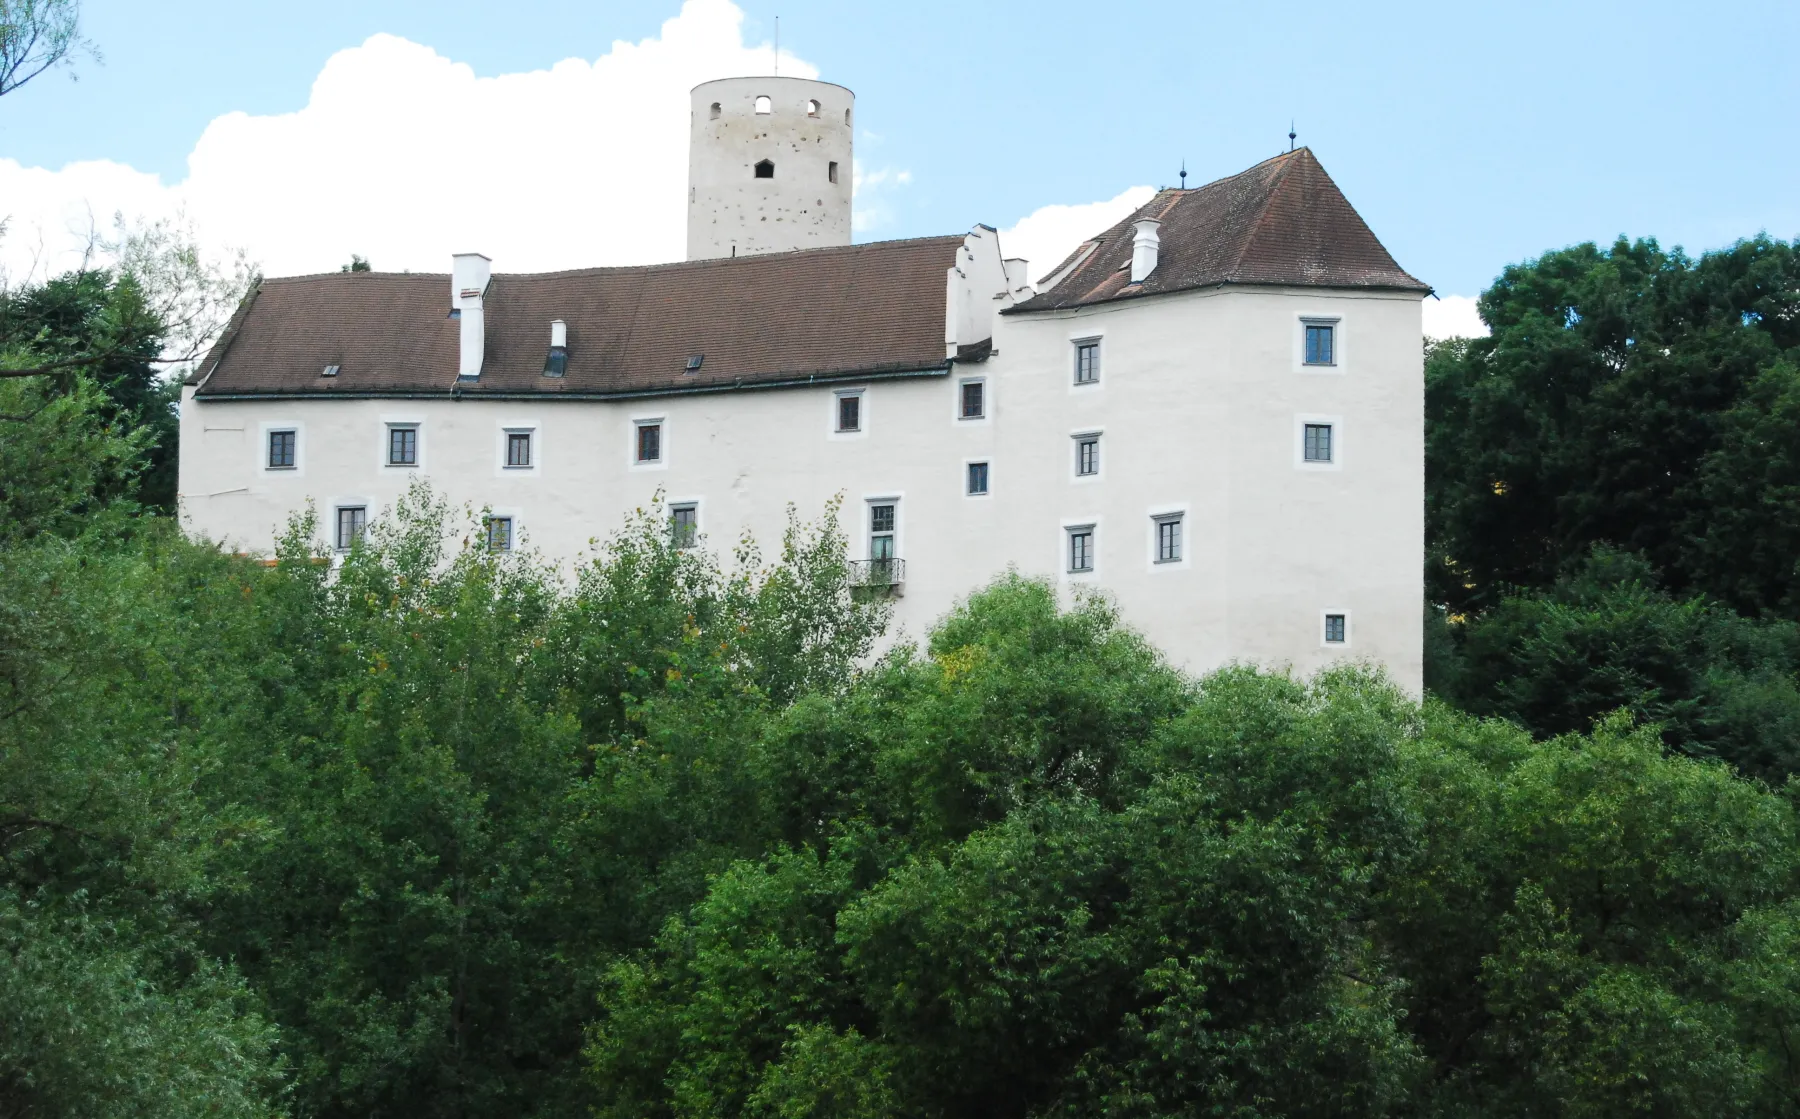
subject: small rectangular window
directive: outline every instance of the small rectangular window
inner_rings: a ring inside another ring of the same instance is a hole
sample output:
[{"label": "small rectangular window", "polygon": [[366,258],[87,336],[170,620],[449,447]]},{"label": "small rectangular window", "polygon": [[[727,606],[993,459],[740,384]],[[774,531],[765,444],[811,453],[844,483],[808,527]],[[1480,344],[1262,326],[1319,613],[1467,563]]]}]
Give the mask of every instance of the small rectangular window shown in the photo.
[{"label": "small rectangular window", "polygon": [[635,455],[637,463],[655,463],[661,461],[661,423],[641,423],[637,425]]},{"label": "small rectangular window", "polygon": [[840,432],[856,432],[861,430],[861,404],[862,396],[861,392],[847,392],[838,394],[837,403],[836,430]]},{"label": "small rectangular window", "polygon": [[512,550],[514,541],[513,518],[509,516],[489,516],[486,521],[487,548],[493,552],[508,552]]},{"label": "small rectangular window", "polygon": [[1305,350],[1304,363],[1310,365],[1331,365],[1335,363],[1334,350],[1335,323],[1304,323],[1304,346]]},{"label": "small rectangular window", "polygon": [[966,494],[971,495],[986,495],[989,491],[989,464],[985,462],[972,462],[967,465],[967,483]]},{"label": "small rectangular window", "polygon": [[985,417],[985,381],[977,379],[961,382],[960,418],[965,419],[979,419]]},{"label": "small rectangular window", "polygon": [[1100,339],[1088,339],[1075,342],[1075,362],[1074,383],[1079,384],[1093,384],[1098,382],[1100,374]]},{"label": "small rectangular window", "polygon": [[1073,573],[1092,572],[1094,564],[1094,526],[1080,526],[1067,529],[1068,549],[1068,572]]},{"label": "small rectangular window", "polygon": [[294,469],[296,465],[297,432],[293,430],[275,430],[268,433],[268,453],[267,464],[269,469]]},{"label": "small rectangular window", "polygon": [[696,545],[698,524],[696,504],[679,504],[671,507],[670,512],[672,545],[678,549],[690,548]]},{"label": "small rectangular window", "polygon": [[512,431],[506,433],[506,457],[505,464],[507,468],[529,468],[533,465],[532,450],[532,433],[528,431]]},{"label": "small rectangular window", "polygon": [[1182,558],[1183,543],[1182,538],[1183,516],[1179,514],[1159,516],[1155,518],[1156,538],[1156,552],[1155,563],[1178,563]]},{"label": "small rectangular window", "polygon": [[1329,613],[1324,616],[1324,641],[1328,644],[1345,644],[1347,639],[1347,615],[1339,613]]},{"label": "small rectangular window", "polygon": [[389,426],[387,464],[391,466],[417,466],[418,430],[415,426],[397,426]]},{"label": "small rectangular window", "polygon": [[828,164],[828,181],[833,184],[838,183],[838,165],[837,161],[830,161]]},{"label": "small rectangular window", "polygon": [[357,540],[362,537],[366,529],[367,519],[367,511],[365,506],[350,506],[337,508],[336,547],[339,552],[349,552]]},{"label": "small rectangular window", "polygon": [[1075,472],[1077,476],[1096,476],[1099,472],[1099,449],[1100,436],[1096,434],[1088,434],[1075,437]]},{"label": "small rectangular window", "polygon": [[1304,425],[1304,444],[1303,453],[1304,461],[1311,463],[1333,463],[1333,430],[1331,424],[1308,423]]}]

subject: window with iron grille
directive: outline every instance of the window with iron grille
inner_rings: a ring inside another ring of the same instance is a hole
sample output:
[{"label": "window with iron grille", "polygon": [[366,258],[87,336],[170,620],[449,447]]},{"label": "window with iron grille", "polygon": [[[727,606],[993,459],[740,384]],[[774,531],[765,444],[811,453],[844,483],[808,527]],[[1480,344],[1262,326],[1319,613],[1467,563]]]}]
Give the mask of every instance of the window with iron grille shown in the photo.
[{"label": "window with iron grille", "polygon": [[1074,342],[1075,354],[1074,383],[1079,384],[1096,384],[1100,375],[1100,339],[1086,339]]},{"label": "window with iron grille", "polygon": [[532,452],[533,433],[526,431],[508,431],[506,435],[506,457],[505,464],[507,468],[529,468],[533,465]]},{"label": "window with iron grille", "polygon": [[661,422],[638,424],[636,434],[636,461],[640,463],[653,463],[661,461]]},{"label": "window with iron grille", "polygon": [[961,383],[960,419],[979,419],[985,417],[985,382],[981,380],[969,380]]},{"label": "window with iron grille", "polygon": [[367,518],[367,510],[365,506],[347,506],[337,508],[336,547],[338,551],[345,552],[349,551],[366,530]]},{"label": "window with iron grille", "polygon": [[696,544],[698,527],[697,504],[680,504],[672,506],[670,510],[671,524],[671,537],[673,546],[679,549],[690,548]]},{"label": "window with iron grille", "polygon": [[416,466],[418,461],[418,429],[414,426],[391,426],[388,431],[388,448],[387,463],[391,466]]},{"label": "window with iron grille", "polygon": [[1094,563],[1094,526],[1079,526],[1067,529],[1068,547],[1068,572],[1073,573],[1092,572]]},{"label": "window with iron grille", "polygon": [[1347,639],[1347,615],[1339,613],[1327,613],[1324,617],[1324,641],[1328,644],[1344,644]]},{"label": "window with iron grille", "polygon": [[267,466],[271,469],[292,469],[296,467],[297,432],[293,430],[276,430],[268,432],[268,453]]},{"label": "window with iron grille", "polygon": [[986,495],[989,491],[989,464],[985,462],[972,462],[967,464],[967,481],[966,494],[971,495]]},{"label": "window with iron grille", "polygon": [[1304,325],[1304,363],[1310,365],[1335,365],[1335,323],[1307,322]]},{"label": "window with iron grille", "polygon": [[1156,552],[1155,563],[1172,563],[1181,561],[1183,544],[1182,538],[1183,516],[1179,514],[1159,516],[1155,518],[1156,540]]},{"label": "window with iron grille", "polygon": [[1333,425],[1309,423],[1304,425],[1303,442],[1303,459],[1309,463],[1333,463]]},{"label": "window with iron grille", "polygon": [[861,392],[845,392],[837,395],[837,419],[836,430],[840,432],[855,432],[861,430]]},{"label": "window with iron grille", "polygon": [[1075,437],[1075,472],[1077,476],[1096,476],[1099,472],[1099,448],[1100,436],[1096,434],[1088,434]]},{"label": "window with iron grille", "polygon": [[489,516],[486,521],[487,548],[492,552],[509,552],[513,549],[514,533],[513,517],[508,516]]}]

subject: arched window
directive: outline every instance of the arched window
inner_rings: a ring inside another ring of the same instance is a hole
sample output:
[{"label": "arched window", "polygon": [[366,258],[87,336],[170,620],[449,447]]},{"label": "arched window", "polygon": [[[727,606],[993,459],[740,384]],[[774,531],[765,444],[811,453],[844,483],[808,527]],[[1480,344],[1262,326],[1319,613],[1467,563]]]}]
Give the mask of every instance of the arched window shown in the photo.
[{"label": "arched window", "polygon": [[763,179],[772,179],[774,176],[774,164],[770,161],[765,159],[756,163],[754,167],[754,174],[756,178]]},{"label": "arched window", "polygon": [[844,122],[847,127],[851,124],[851,110],[847,108],[844,114]]},{"label": "arched window", "polygon": [[806,103],[806,108],[807,116],[815,118],[819,116],[821,107],[820,102],[815,99],[809,99]]},{"label": "arched window", "polygon": [[754,107],[754,113],[761,115],[766,115],[772,113],[772,101],[770,97],[765,95],[760,95],[755,98]]},{"label": "arched window", "polygon": [[711,104],[709,114],[711,119],[717,119],[721,116],[722,110],[721,103],[715,102]]}]

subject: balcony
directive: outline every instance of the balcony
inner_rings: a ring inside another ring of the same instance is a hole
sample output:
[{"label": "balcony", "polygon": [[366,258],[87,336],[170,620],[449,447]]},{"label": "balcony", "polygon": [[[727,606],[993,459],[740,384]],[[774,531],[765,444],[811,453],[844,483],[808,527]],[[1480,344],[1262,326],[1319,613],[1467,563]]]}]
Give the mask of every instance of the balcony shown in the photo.
[{"label": "balcony", "polygon": [[853,592],[859,592],[859,596],[897,595],[905,579],[905,561],[897,558],[850,561],[850,582]]}]

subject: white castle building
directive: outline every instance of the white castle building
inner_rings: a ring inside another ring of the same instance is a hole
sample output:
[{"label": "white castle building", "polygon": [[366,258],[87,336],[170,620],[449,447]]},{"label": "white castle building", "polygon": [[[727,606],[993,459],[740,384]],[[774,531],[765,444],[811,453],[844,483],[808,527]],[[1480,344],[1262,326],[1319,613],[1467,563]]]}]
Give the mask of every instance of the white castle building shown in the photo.
[{"label": "white castle building", "polygon": [[678,538],[779,540],[789,502],[812,512],[842,494],[858,580],[893,594],[896,624],[916,636],[973,590],[1007,568],[1109,591],[1129,623],[1193,671],[1240,659],[1309,672],[1344,656],[1378,662],[1416,693],[1422,680],[1423,396],[1420,301],[1429,289],[1398,266],[1305,147],[1200,188],[1163,190],[1129,218],[1087,240],[1034,289],[988,225],[955,236],[850,244],[853,93],[825,82],[762,76],[709,82],[693,90],[687,262],[534,274],[493,272],[485,255],[456,254],[450,275],[343,273],[262,280],[184,390],[181,413],[180,506],[189,530],[243,551],[267,552],[289,516],[313,501],[340,549],[421,475],[448,498],[491,509],[490,544],[575,558],[661,491]]}]

